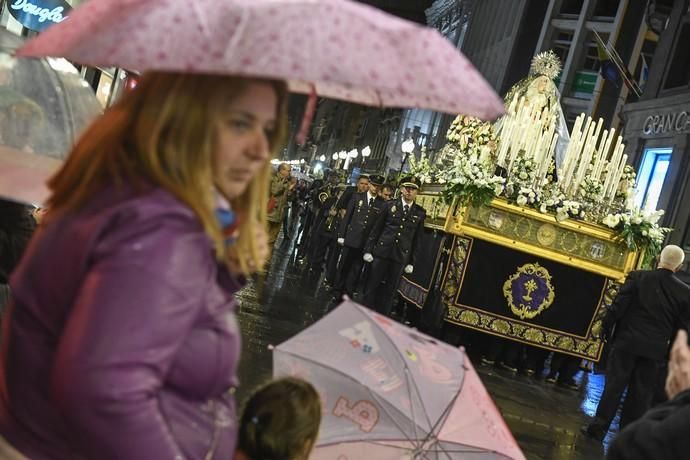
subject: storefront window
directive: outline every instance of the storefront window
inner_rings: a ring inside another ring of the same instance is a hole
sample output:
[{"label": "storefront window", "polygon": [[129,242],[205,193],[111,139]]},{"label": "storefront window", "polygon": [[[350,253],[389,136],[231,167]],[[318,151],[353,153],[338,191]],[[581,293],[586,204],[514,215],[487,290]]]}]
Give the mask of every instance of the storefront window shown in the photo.
[{"label": "storefront window", "polygon": [[658,202],[667,172],[670,164],[672,148],[647,148],[644,153],[642,162],[640,166],[635,192],[635,204],[645,210],[653,211],[657,209]]},{"label": "storefront window", "polygon": [[98,83],[98,87],[96,93],[97,98],[101,103],[104,108],[107,107],[112,87],[113,80],[112,76],[102,71]]}]

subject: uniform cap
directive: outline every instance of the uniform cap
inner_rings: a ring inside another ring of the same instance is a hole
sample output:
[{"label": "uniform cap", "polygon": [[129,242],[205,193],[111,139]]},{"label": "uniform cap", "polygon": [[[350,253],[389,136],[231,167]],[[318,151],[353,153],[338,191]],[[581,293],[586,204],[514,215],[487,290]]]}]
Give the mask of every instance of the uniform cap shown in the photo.
[{"label": "uniform cap", "polygon": [[413,176],[407,176],[402,178],[400,182],[400,186],[405,187],[409,187],[417,189],[421,189],[421,182],[417,177]]},{"label": "uniform cap", "polygon": [[380,175],[370,175],[369,178],[370,183],[374,184],[375,185],[382,185],[385,181],[384,177]]}]

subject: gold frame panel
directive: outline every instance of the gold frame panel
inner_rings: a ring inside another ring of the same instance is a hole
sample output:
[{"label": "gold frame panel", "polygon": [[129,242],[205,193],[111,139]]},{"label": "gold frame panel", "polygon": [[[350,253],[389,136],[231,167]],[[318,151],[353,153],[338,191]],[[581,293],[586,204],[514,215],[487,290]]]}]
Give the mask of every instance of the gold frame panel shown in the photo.
[{"label": "gold frame panel", "polygon": [[[444,231],[451,234],[476,238],[492,242],[496,244],[526,252],[580,269],[605,276],[614,280],[623,281],[629,272],[639,267],[643,259],[642,254],[634,251],[628,251],[623,269],[615,269],[572,255],[566,255],[560,252],[526,242],[507,237],[503,235],[472,226],[465,222],[464,217],[469,208],[463,206],[459,206],[457,200],[451,207],[446,217]],[[533,209],[522,207],[508,203],[505,199],[497,198],[490,203],[489,207],[535,221],[549,224],[575,234],[587,235],[596,238],[611,241],[615,240],[616,236],[614,232],[601,226],[585,222],[568,219],[559,223],[552,214],[543,214]]]}]

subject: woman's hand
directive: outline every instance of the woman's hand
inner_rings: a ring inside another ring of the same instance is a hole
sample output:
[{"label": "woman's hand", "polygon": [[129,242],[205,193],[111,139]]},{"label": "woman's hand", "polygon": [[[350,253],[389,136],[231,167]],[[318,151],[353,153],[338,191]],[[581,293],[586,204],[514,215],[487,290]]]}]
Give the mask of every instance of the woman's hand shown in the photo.
[{"label": "woman's hand", "polygon": [[688,338],[686,330],[679,330],[673,345],[669,361],[669,369],[666,384],[666,392],[670,400],[673,399],[676,395],[685,390],[690,389],[690,348],[688,345]]},{"label": "woman's hand", "polygon": [[[264,265],[269,255],[268,234],[266,228],[258,223],[253,223],[251,227],[258,257],[262,264]],[[228,249],[228,265],[231,272],[238,274],[243,273],[239,261],[238,247],[234,245]],[[250,250],[246,249],[244,256],[247,266],[248,274],[258,273],[262,267],[257,267],[253,258]]]}]

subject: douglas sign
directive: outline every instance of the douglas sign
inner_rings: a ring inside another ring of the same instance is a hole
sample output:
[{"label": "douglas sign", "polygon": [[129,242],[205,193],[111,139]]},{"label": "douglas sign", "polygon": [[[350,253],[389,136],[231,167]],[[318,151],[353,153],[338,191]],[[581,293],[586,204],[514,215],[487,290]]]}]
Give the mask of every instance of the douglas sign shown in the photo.
[{"label": "douglas sign", "polygon": [[13,17],[25,27],[31,30],[40,32],[52,25],[60,22],[64,20],[72,7],[63,0],[8,0],[9,11]]}]

